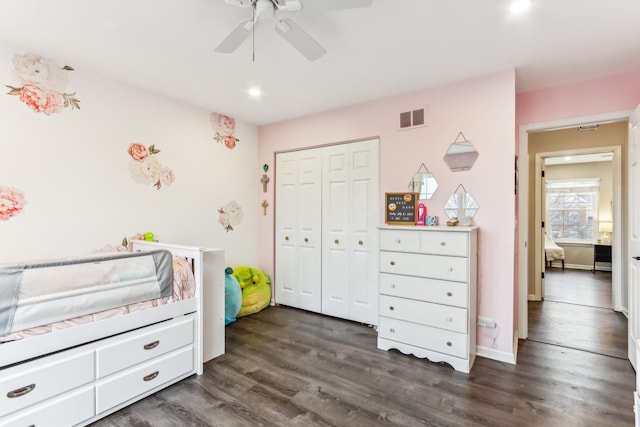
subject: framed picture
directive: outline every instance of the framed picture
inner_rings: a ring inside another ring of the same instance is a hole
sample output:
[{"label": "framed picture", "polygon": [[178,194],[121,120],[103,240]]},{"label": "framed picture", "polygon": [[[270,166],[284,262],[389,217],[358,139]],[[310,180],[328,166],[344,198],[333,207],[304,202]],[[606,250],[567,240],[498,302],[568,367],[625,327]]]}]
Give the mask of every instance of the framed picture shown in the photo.
[{"label": "framed picture", "polygon": [[416,225],[418,203],[418,193],[408,192],[402,193],[385,193],[385,223],[389,225]]}]

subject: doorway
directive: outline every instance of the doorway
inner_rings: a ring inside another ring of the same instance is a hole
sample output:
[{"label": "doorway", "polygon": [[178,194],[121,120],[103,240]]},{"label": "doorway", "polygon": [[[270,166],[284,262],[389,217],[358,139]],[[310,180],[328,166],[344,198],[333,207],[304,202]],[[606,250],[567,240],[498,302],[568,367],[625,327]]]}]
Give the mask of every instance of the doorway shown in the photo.
[{"label": "doorway", "polygon": [[[537,298],[532,284],[540,280],[541,276],[534,277],[536,270],[541,273],[544,263],[541,238],[542,234],[533,232],[534,226],[541,227],[541,217],[536,218],[533,207],[535,206],[532,189],[536,167],[536,156],[530,156],[529,136],[535,132],[558,130],[567,130],[581,126],[604,123],[627,122],[630,112],[619,112],[606,114],[521,126],[519,138],[520,146],[519,154],[520,162],[519,197],[518,262],[518,338],[527,338],[529,333],[528,301],[542,298],[540,293]],[[616,142],[610,141],[606,142],[592,143],[592,147],[619,144],[611,147],[614,154],[617,169],[614,179],[614,189],[620,194],[613,200],[614,221],[613,236],[621,236],[613,245],[614,260],[613,270],[622,274],[622,261],[626,244],[625,237],[621,232],[623,224],[623,205],[622,196],[626,187],[626,178],[622,170],[622,152],[626,135]],[[626,312],[626,292],[620,283],[620,288],[612,293],[613,303],[622,312]],[[571,149],[579,151],[584,149],[574,145]],[[554,149],[564,149],[561,145],[555,144]],[[546,151],[552,152],[554,148]],[[619,277],[618,282],[623,281]]]}]

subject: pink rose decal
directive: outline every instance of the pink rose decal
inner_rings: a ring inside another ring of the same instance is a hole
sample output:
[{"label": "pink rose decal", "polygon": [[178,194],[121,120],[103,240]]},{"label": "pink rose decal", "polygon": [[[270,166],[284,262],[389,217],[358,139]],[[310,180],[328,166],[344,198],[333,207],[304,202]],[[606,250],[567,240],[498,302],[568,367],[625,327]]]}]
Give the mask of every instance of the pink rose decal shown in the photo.
[{"label": "pink rose decal", "polygon": [[21,101],[34,111],[49,115],[60,112],[65,108],[80,109],[79,102],[74,93],[65,93],[64,89],[67,82],[67,72],[74,69],[68,66],[60,67],[52,60],[33,54],[15,55],[13,59],[14,72],[21,83],[19,87],[4,85],[10,89],[8,95],[17,95]]},{"label": "pink rose decal", "polygon": [[237,139],[232,135],[229,135],[224,138],[224,143],[227,148],[231,149],[235,148]]},{"label": "pink rose decal", "polygon": [[133,143],[129,145],[128,153],[135,161],[142,162],[150,155],[150,151],[143,145],[139,143]]},{"label": "pink rose decal", "polygon": [[211,113],[211,121],[216,132],[224,136],[232,135],[235,131],[235,119],[228,116],[216,113]]},{"label": "pink rose decal", "polygon": [[0,185],[0,220],[6,221],[18,214],[23,210],[23,208],[26,203],[23,192],[15,188]]},{"label": "pink rose decal", "polygon": [[42,112],[47,115],[60,112],[62,110],[64,101],[61,94],[54,92],[49,92],[37,86],[30,84],[25,84],[20,90],[19,99],[36,112]]},{"label": "pink rose decal", "polygon": [[232,149],[236,147],[236,143],[240,140],[234,136],[235,128],[235,119],[228,116],[216,113],[211,113],[210,118],[215,135],[214,136],[214,140],[225,145],[227,148]]},{"label": "pink rose decal", "polygon": [[226,232],[232,231],[234,229],[233,226],[237,226],[242,222],[243,216],[243,211],[241,206],[235,201],[231,201],[224,206],[217,210],[219,214],[218,223],[224,228]]},{"label": "pink rose decal", "polygon": [[153,156],[161,152],[154,145],[150,145],[148,148],[138,142],[129,144],[128,153],[133,161],[129,165],[130,174],[135,181],[143,184],[155,186],[159,190],[163,185],[171,185],[175,180],[175,176],[173,170],[164,166]]}]

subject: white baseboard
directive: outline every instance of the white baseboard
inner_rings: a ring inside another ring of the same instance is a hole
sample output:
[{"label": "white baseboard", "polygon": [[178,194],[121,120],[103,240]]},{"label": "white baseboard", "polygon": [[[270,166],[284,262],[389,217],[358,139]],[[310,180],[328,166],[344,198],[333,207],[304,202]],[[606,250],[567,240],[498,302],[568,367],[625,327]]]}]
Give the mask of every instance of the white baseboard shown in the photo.
[{"label": "white baseboard", "polygon": [[476,356],[478,356],[502,362],[516,365],[516,360],[515,353],[511,353],[497,350],[491,348],[480,346],[478,346],[476,350]]}]

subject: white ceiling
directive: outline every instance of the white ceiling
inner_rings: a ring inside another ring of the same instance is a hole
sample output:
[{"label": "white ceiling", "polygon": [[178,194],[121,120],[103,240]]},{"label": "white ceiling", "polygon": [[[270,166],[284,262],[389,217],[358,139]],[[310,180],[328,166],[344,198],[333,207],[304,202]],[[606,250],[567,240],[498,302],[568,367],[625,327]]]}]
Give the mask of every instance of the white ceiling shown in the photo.
[{"label": "white ceiling", "polygon": [[[145,88],[212,111],[223,113],[259,125],[513,68],[516,72],[518,92],[526,91],[640,69],[640,0],[533,0],[529,13],[518,16],[509,15],[509,0],[374,0],[371,8],[326,12],[301,11],[281,14],[293,19],[328,50],[327,55],[310,63],[274,32],[272,22],[262,22],[255,32],[255,63],[251,59],[251,39],[247,40],[234,55],[217,54],[212,50],[242,20],[250,19],[251,10],[233,7],[220,0],[1,0],[0,5],[0,44],[22,53],[31,52],[50,57],[59,63]],[[264,94],[260,100],[250,99],[246,92],[250,85],[260,86]],[[322,0],[302,0],[309,5]]]}]

